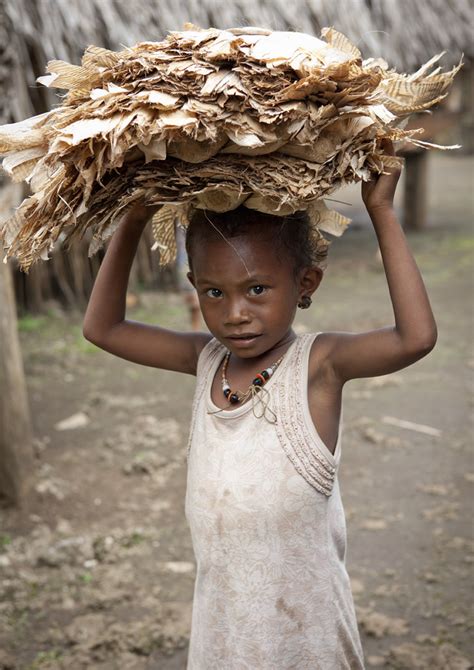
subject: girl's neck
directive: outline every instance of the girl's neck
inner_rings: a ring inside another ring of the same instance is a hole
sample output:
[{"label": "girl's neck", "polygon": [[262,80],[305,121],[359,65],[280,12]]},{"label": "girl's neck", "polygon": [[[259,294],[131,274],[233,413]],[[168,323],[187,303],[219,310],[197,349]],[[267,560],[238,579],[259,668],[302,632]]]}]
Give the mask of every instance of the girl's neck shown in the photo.
[{"label": "girl's neck", "polygon": [[256,368],[264,368],[273,363],[281,356],[285,353],[297,337],[296,333],[291,328],[287,334],[266,351],[256,357],[246,358],[240,357],[232,352],[228,363],[236,370],[242,371],[247,370],[253,370]]}]

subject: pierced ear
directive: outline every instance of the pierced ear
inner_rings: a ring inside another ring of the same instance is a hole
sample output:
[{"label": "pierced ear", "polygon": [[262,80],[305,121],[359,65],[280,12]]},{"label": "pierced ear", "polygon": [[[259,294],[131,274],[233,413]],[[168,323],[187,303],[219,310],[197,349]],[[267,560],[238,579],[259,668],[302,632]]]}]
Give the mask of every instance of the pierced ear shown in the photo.
[{"label": "pierced ear", "polygon": [[319,286],[322,280],[323,276],[323,272],[321,268],[317,267],[309,267],[303,269],[300,274],[299,283],[300,288],[305,295],[311,295]]}]

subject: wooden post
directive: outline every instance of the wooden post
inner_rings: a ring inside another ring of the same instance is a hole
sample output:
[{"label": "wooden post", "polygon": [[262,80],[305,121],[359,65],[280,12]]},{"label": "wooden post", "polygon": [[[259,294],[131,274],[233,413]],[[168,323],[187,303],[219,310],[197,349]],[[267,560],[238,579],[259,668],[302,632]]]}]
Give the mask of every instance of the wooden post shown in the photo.
[{"label": "wooden post", "polygon": [[428,157],[426,151],[413,151],[405,153],[405,179],[404,200],[403,223],[404,228],[409,229],[422,229],[426,227],[427,221],[427,193]]},{"label": "wooden post", "polygon": [[33,455],[31,423],[22,359],[17,330],[17,318],[10,267],[2,262],[3,256],[0,260],[0,497],[9,504],[20,506],[25,502],[32,483],[34,459]]},{"label": "wooden post", "polygon": [[459,79],[459,84],[461,88],[461,108],[460,133],[460,142],[463,153],[471,155],[474,151],[474,67],[470,61],[463,68],[458,75]]},{"label": "wooden post", "polygon": [[35,314],[39,314],[44,310],[43,295],[43,279],[45,271],[43,267],[39,263],[35,263],[30,269],[25,278],[27,308],[28,312]]}]

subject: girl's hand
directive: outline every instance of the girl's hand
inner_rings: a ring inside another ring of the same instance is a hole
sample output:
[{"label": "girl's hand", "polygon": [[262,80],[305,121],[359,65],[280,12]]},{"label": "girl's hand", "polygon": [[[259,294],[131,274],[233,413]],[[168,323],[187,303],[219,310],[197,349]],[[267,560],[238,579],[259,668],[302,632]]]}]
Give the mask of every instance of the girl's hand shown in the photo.
[{"label": "girl's hand", "polygon": [[[371,180],[367,182],[362,182],[362,199],[369,213],[376,210],[393,209],[393,202],[397,184],[402,170],[398,168],[389,168],[389,174],[373,175]],[[386,139],[382,141],[382,147],[388,155],[395,155],[393,144],[390,140]]]},{"label": "girl's hand", "polygon": [[136,227],[140,228],[144,228],[147,222],[152,218],[154,214],[160,207],[159,205],[150,206],[145,204],[141,201],[138,201],[124,216],[122,222],[123,226],[134,228]]}]

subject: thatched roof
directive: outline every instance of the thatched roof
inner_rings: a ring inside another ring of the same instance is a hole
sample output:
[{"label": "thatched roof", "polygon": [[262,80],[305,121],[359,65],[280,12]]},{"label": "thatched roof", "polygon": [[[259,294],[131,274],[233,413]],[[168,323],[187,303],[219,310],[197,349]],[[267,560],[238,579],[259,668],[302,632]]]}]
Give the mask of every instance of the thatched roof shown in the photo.
[{"label": "thatched roof", "polygon": [[469,60],[474,54],[471,31],[472,15],[470,0],[369,0],[259,0],[141,0],[0,0],[0,38],[0,74],[0,96],[6,106],[0,113],[0,122],[21,119],[43,110],[54,102],[49,93],[36,85],[35,78],[43,73],[47,61],[56,58],[78,63],[86,46],[93,44],[115,49],[144,40],[161,40],[168,30],[182,29],[184,23],[190,21],[202,27],[226,28],[241,25],[263,26],[272,29],[290,29],[319,35],[321,27],[332,26],[348,36],[361,50],[364,57],[381,56],[399,70],[411,71],[440,51],[447,50],[443,62],[446,66],[458,63],[462,51]]}]

